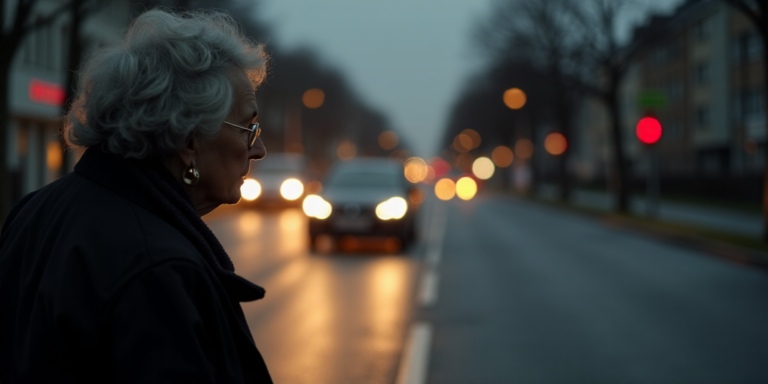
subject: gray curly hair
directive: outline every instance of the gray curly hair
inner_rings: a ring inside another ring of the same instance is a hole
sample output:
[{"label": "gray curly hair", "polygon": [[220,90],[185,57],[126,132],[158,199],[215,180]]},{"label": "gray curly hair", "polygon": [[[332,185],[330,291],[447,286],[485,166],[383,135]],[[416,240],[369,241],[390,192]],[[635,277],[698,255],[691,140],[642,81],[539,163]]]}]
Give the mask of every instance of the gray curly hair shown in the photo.
[{"label": "gray curly hair", "polygon": [[80,71],[77,93],[66,119],[65,136],[70,144],[87,148],[101,144],[106,151],[125,157],[141,159],[168,156],[179,150],[193,133],[198,133],[207,138],[215,137],[233,102],[231,75],[234,67],[246,72],[255,89],[265,76],[267,58],[262,45],[252,43],[242,34],[235,21],[228,14],[212,11],[174,13],[161,9],[153,9],[142,14],[133,21],[124,40],[120,44],[99,50],[89,58]]}]

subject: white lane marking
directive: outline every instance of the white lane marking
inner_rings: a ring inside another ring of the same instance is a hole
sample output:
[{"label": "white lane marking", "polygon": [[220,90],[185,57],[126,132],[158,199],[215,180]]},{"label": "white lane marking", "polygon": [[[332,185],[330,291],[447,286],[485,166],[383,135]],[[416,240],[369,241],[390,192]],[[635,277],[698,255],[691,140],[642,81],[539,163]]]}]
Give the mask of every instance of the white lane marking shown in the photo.
[{"label": "white lane marking", "polygon": [[425,261],[428,267],[436,267],[439,263],[441,258],[443,243],[447,225],[446,220],[446,210],[445,205],[441,204],[434,209],[430,227],[430,235],[428,239]]},{"label": "white lane marking", "polygon": [[426,382],[428,364],[431,340],[433,331],[431,325],[427,323],[417,322],[412,325],[405,349],[400,362],[398,374],[396,380],[396,384],[422,384]]},{"label": "white lane marking", "polygon": [[424,272],[421,278],[421,283],[419,293],[418,300],[422,307],[432,307],[437,301],[438,296],[439,276],[438,272],[432,268],[427,268]]}]

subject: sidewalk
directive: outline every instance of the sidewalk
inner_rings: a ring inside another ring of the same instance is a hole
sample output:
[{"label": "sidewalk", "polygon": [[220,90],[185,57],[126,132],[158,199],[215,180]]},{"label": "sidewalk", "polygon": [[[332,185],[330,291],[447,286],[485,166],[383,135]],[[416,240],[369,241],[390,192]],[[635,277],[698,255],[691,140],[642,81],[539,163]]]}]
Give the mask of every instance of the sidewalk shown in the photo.
[{"label": "sidewalk", "polygon": [[[658,211],[658,219],[669,222],[693,225],[703,228],[711,229],[743,236],[760,237],[762,230],[762,218],[759,212],[752,213],[708,206],[665,201],[662,196]],[[614,197],[605,192],[574,189],[572,195],[571,204],[581,207],[599,210],[610,211],[614,205]],[[646,198],[638,196],[633,196],[630,201],[630,208],[632,213],[642,216],[646,215]],[[556,185],[541,185],[538,190],[538,197],[548,200],[557,200],[559,190]]]}]

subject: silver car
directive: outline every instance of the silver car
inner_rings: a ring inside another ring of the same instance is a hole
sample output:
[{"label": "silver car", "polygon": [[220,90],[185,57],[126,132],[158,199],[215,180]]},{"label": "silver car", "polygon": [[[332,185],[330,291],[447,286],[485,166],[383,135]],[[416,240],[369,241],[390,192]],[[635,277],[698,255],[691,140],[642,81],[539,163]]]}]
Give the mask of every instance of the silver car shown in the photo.
[{"label": "silver car", "polygon": [[346,235],[361,236],[383,236],[399,238],[403,247],[415,240],[415,213],[417,206],[409,202],[409,193],[412,187],[404,178],[403,165],[395,160],[383,158],[363,158],[355,160],[337,163],[329,172],[324,181],[321,193],[306,196],[302,205],[304,212],[309,218],[309,234],[312,246],[316,244],[317,237],[321,235],[341,236]]}]

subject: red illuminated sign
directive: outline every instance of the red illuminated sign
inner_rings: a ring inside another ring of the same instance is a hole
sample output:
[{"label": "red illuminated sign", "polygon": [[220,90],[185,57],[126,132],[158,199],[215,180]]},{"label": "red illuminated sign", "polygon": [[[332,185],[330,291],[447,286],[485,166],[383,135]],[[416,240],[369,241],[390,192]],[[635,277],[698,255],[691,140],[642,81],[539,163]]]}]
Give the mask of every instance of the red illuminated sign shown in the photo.
[{"label": "red illuminated sign", "polygon": [[660,123],[657,119],[650,117],[645,117],[638,122],[636,129],[636,135],[640,141],[646,144],[653,144],[657,142],[660,138],[662,134],[662,127]]},{"label": "red illuminated sign", "polygon": [[45,104],[58,107],[62,106],[66,97],[63,87],[57,84],[43,81],[36,79],[32,79],[29,84],[29,99],[34,102]]}]

